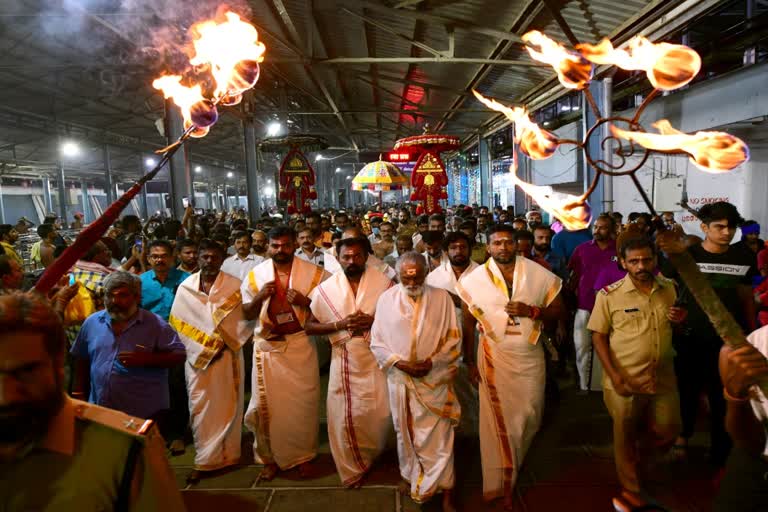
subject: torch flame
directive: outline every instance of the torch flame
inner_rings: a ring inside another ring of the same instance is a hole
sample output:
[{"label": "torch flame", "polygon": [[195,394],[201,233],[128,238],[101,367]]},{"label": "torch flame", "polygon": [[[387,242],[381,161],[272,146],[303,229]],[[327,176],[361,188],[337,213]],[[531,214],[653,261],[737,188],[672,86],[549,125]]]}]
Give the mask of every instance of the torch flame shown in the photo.
[{"label": "torch flame", "polygon": [[567,230],[572,231],[580,230],[588,227],[592,218],[590,207],[584,196],[576,196],[555,191],[549,186],[539,186],[527,183],[519,178],[516,173],[517,169],[517,154],[514,154],[512,163],[510,167],[510,171],[514,183],[527,194],[543,209],[558,219]]},{"label": "torch flame", "polygon": [[262,61],[266,46],[258,40],[258,33],[254,26],[241,20],[239,16],[231,11],[225,14],[227,21],[221,23],[211,20],[196,24],[191,30],[199,36],[194,42],[195,54],[189,62],[193,65],[210,65],[211,71],[216,83],[215,97],[220,98],[229,93],[237,95],[252,87],[258,78],[258,63]]},{"label": "torch flame", "polygon": [[502,113],[511,121],[516,124],[516,131],[515,142],[519,144],[522,151],[529,157],[536,160],[542,160],[548,158],[554,154],[558,144],[557,137],[550,132],[542,129],[530,119],[526,108],[522,107],[508,107],[494,100],[486,98],[481,94],[473,89],[473,93],[477,99],[488,107],[494,110]]},{"label": "torch flame", "polygon": [[[191,112],[194,107],[201,104],[206,101],[202,94],[201,87],[199,84],[190,87],[181,84],[182,77],[178,75],[167,75],[154,80],[152,84],[154,88],[162,91],[165,98],[167,99],[171,98],[181,111],[184,122],[185,130],[193,124]],[[207,126],[205,129],[201,128],[195,129],[191,134],[192,137],[204,137],[208,132]]]},{"label": "torch flame", "polygon": [[701,131],[691,135],[679,131],[673,128],[668,120],[661,120],[651,125],[659,130],[660,134],[624,130],[611,125],[611,130],[614,136],[635,142],[648,149],[660,151],[675,152],[683,152],[689,155],[692,162],[703,171],[711,173],[721,173],[731,171],[749,159],[749,150],[746,144],[740,139],[732,135],[722,132],[713,132]]},{"label": "torch flame", "polygon": [[241,20],[239,16],[232,12],[225,12],[226,21],[219,23],[213,20],[204,21],[193,26],[191,30],[195,37],[193,42],[195,53],[189,62],[194,66],[208,66],[216,84],[213,99],[208,99],[203,96],[201,84],[187,86],[181,84],[182,77],[178,75],[163,76],[153,81],[153,87],[162,91],[166,99],[171,98],[180,109],[183,117],[185,133],[189,129],[189,136],[198,138],[206,136],[218,119],[217,104],[232,106],[241,102],[243,93],[254,86],[259,77],[259,64],[263,59],[265,47],[258,39],[258,33],[252,25]]},{"label": "torch flame", "polygon": [[615,49],[609,39],[604,39],[596,45],[584,44],[577,45],[576,49],[588,60],[596,64],[602,64],[615,65],[626,70],[640,70],[645,72],[649,80],[655,88],[668,91],[679,88],[689,83],[698,73],[701,67],[701,59],[697,52],[686,46],[667,43],[652,43],[646,37],[636,36],[628,42],[626,49]]},{"label": "torch flame", "polygon": [[578,53],[567,49],[561,44],[555,41],[538,31],[533,30],[528,32],[522,36],[523,41],[529,45],[538,47],[538,50],[526,45],[526,50],[533,59],[551,65],[556,72],[560,83],[567,88],[580,90],[586,87],[592,77],[592,64]]}]

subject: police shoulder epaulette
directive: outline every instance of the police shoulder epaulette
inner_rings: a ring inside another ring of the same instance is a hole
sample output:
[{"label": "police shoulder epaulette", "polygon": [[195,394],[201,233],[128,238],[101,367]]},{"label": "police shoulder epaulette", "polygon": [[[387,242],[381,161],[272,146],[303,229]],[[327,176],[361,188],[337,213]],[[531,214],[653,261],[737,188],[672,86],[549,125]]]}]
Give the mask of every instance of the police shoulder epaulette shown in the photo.
[{"label": "police shoulder epaulette", "polygon": [[151,420],[147,420],[135,417],[119,411],[80,401],[74,400],[75,406],[75,417],[81,420],[96,423],[125,434],[140,437],[145,437],[155,430],[152,428],[155,423]]},{"label": "police shoulder epaulette", "polygon": [[661,274],[656,275],[658,282],[659,282],[664,285],[674,285],[675,281],[672,279],[666,277]]},{"label": "police shoulder epaulette", "polygon": [[606,295],[618,289],[624,282],[624,278],[622,278],[622,279],[604,287],[599,292],[605,295]]}]

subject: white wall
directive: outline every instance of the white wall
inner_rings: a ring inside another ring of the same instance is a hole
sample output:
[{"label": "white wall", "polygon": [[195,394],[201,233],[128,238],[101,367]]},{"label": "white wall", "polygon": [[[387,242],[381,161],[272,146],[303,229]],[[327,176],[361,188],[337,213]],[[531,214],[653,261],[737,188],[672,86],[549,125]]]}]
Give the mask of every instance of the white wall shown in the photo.
[{"label": "white wall", "polygon": [[[765,85],[768,81],[768,64],[750,67],[657,99],[648,107],[641,118],[641,124],[649,131],[656,131],[650,126],[655,120],[668,119],[674,127],[686,132],[717,129],[738,135],[750,148],[750,160],[730,173],[712,174],[700,170],[685,156],[653,155],[638,173],[638,178],[650,197],[655,178],[658,187],[665,176],[685,176],[690,206],[697,208],[706,203],[723,200],[733,203],[745,219],[754,219],[763,226],[763,235],[768,232],[768,121],[761,118],[768,115],[768,97],[765,93]],[[614,181],[614,209],[626,215],[633,211],[648,211],[629,178],[616,177]],[[679,211],[674,214],[678,222],[683,224],[686,232],[701,235],[698,222],[687,212]],[[618,114],[632,117],[633,111]]]},{"label": "white wall", "polygon": [[[553,185],[574,182],[578,180],[580,156],[578,150],[572,144],[566,144],[559,147],[555,153],[550,158],[543,160],[528,160],[532,184],[537,185]],[[581,120],[561,127],[552,132],[559,138],[579,140],[581,136]]]},{"label": "white wall", "polygon": [[[685,177],[689,203],[693,208],[697,208],[709,202],[720,201],[727,201],[735,205],[745,219],[754,219],[763,226],[763,235],[768,231],[768,146],[760,143],[750,145],[750,141],[745,137],[745,142],[751,147],[751,160],[729,173],[711,174],[700,170],[685,156],[661,156],[651,158],[638,173],[638,178],[651,199],[654,182],[656,187],[664,186],[664,176],[680,176]],[[627,215],[633,211],[648,211],[630,178],[614,178],[614,188],[615,210]],[[674,213],[676,220],[683,224],[686,233],[701,235],[700,223],[689,213],[680,209]]]}]

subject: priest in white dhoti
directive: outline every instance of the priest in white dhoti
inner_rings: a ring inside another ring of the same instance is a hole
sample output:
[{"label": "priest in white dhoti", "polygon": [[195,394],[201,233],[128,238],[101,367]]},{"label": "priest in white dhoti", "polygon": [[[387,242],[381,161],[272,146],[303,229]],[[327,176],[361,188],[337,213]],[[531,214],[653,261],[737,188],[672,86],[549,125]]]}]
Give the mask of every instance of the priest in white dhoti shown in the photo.
[{"label": "priest in white dhoti", "polygon": [[[383,273],[392,280],[396,282],[397,276],[395,270],[382,260],[375,256],[369,242],[367,251],[369,253],[366,265]],[[334,274],[342,271],[342,267],[338,259],[336,248],[335,246],[326,252],[325,263],[324,267],[329,273]],[[358,228],[348,228],[342,234],[342,239],[364,237],[364,233]]]},{"label": "priest in white dhoti", "polygon": [[244,396],[242,347],[249,335],[242,309],[239,279],[220,270],[226,253],[218,243],[204,239],[199,246],[199,271],[185,279],[178,287],[169,318],[170,325],[175,329],[186,348],[187,357],[185,371],[195,452],[195,471],[188,477],[188,481],[196,481],[205,473],[240,463]]},{"label": "priest in white dhoti", "polygon": [[[443,241],[443,254],[447,255],[447,260],[428,274],[425,284],[448,291],[455,305],[460,331],[462,323],[462,302],[459,296],[456,287],[462,277],[469,274],[479,265],[471,260],[472,248],[474,241],[466,234],[460,231],[447,233]],[[458,430],[459,435],[472,436],[477,436],[478,430],[478,392],[471,382],[469,374],[465,365],[460,365],[457,376],[454,382],[454,388],[461,406],[462,411],[460,423]]]},{"label": "priest in white dhoti", "polygon": [[[486,501],[503,496],[505,510],[513,507],[513,490],[527,450],[540,426],[544,403],[545,375],[545,362],[543,349],[539,340],[543,321],[557,321],[564,309],[560,296],[561,280],[538,264],[524,257],[517,257],[513,229],[507,225],[497,225],[488,230],[488,249],[491,259],[460,280],[457,289],[465,305],[463,317],[465,360],[473,379],[479,378],[481,456],[483,475],[483,494]],[[476,362],[473,347],[476,325],[481,330]]]},{"label": "priest in white dhoti", "polygon": [[384,448],[391,425],[386,375],[378,366],[370,347],[370,333],[378,298],[394,284],[387,276],[375,269],[367,266],[369,240],[363,237],[343,239],[337,243],[337,252],[343,271],[335,274],[317,286],[310,295],[312,316],[306,323],[306,332],[310,335],[328,335],[332,349],[327,402],[328,435],[332,455],[342,483],[346,487],[359,487],[373,463]]},{"label": "priest in white dhoti", "polygon": [[425,502],[437,493],[443,492],[443,510],[453,510],[452,495],[455,480],[453,447],[454,431],[460,416],[460,407],[452,388],[461,352],[460,337],[454,305],[448,293],[444,290],[426,285],[427,264],[423,256],[413,251],[400,256],[397,266],[400,284],[383,293],[378,302],[371,334],[371,348],[381,368],[386,371],[389,387],[390,408],[397,437],[400,473],[404,481],[403,491],[408,489],[413,500],[419,503]]},{"label": "priest in white dhoti", "polygon": [[315,343],[306,334],[304,327],[310,313],[310,295],[316,286],[330,275],[320,267],[294,256],[297,245],[294,230],[284,226],[272,228],[268,235],[268,253],[271,258],[254,267],[242,284],[243,311],[247,319],[255,320],[252,383],[252,396],[245,415],[245,425],[255,434],[254,453],[255,462],[265,464],[260,479],[271,480],[278,471],[298,467],[301,477],[309,476],[309,463],[317,454],[319,424],[318,405],[320,395],[319,368]]}]

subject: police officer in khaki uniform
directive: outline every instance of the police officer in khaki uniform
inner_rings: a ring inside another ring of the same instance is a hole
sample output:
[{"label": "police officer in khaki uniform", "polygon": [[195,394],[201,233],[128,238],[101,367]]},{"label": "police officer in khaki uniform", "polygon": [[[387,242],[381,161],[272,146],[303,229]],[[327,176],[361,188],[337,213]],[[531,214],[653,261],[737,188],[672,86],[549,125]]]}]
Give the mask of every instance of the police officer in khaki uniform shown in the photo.
[{"label": "police officer in khaki uniform", "polygon": [[[672,325],[685,321],[686,310],[675,306],[677,295],[673,281],[653,274],[657,261],[654,244],[647,238],[637,235],[623,240],[619,248],[621,265],[628,271],[628,276],[599,291],[588,325],[596,351],[605,369],[603,380],[604,401],[613,420],[614,450],[618,477],[623,489],[618,501],[635,508],[646,503],[638,475],[638,465],[641,454],[653,453],[641,448],[641,443],[650,442],[650,446],[670,448],[681,427],[679,403],[673,363]],[[621,506],[615,499],[614,505]]]},{"label": "police officer in khaki uniform", "polygon": [[63,391],[63,365],[66,339],[59,319],[46,303],[34,295],[18,293],[0,296],[0,511],[154,511],[173,512],[185,509],[173,475],[165,458],[164,442],[152,422],[69,398]]}]

